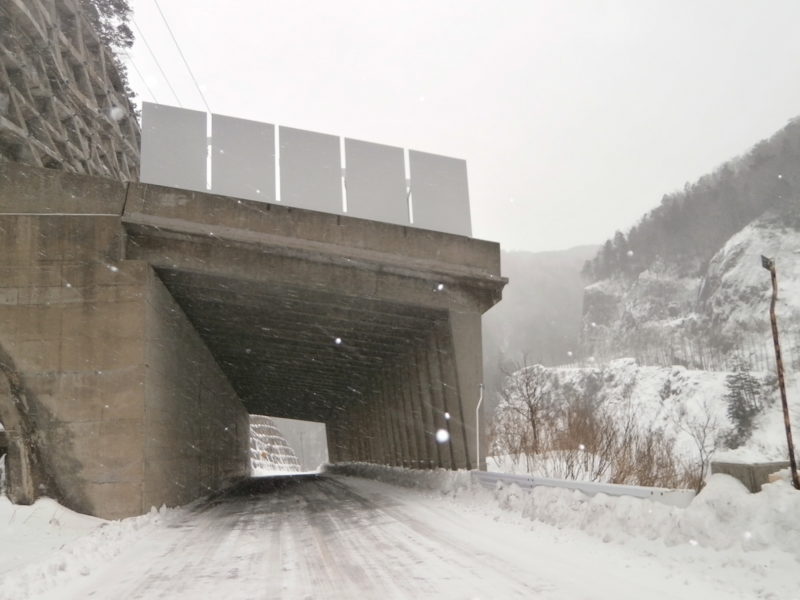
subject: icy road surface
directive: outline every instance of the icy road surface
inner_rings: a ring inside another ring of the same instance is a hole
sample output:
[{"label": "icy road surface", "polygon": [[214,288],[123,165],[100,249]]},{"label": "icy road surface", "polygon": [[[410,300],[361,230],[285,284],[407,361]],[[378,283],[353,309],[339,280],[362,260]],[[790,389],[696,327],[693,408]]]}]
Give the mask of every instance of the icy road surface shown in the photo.
[{"label": "icy road surface", "polygon": [[623,599],[726,598],[740,597],[734,586],[706,576],[701,570],[685,573],[628,548],[587,537],[567,541],[497,520],[435,494],[399,488],[370,480],[328,475],[255,478],[135,541],[110,561],[94,565],[90,572],[49,592],[44,598],[179,599],[219,598],[225,600],[276,598],[434,598]]}]

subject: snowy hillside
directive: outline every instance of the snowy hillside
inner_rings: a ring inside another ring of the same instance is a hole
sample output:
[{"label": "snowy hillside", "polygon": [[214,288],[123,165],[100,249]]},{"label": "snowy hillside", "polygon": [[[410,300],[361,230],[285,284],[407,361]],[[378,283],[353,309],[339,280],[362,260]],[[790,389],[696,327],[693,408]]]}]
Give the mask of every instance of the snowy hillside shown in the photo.
[{"label": "snowy hillside", "polygon": [[[729,372],[693,370],[680,366],[668,367],[639,366],[634,359],[620,359],[603,366],[580,368],[549,368],[533,366],[519,371],[510,378],[496,412],[493,427],[490,469],[511,472],[530,472],[543,476],[650,485],[694,487],[711,458],[724,454],[727,459],[738,456],[752,460],[786,460],[786,443],[778,392],[768,374],[751,373],[755,382],[767,381],[760,388],[763,407],[754,418],[752,432],[734,453],[724,447],[736,425],[728,416]],[[800,425],[800,387],[797,376],[788,379],[794,423]]]},{"label": "snowy hillside", "polygon": [[768,272],[762,267],[760,257],[763,255],[774,259],[778,273],[779,293],[777,308],[780,330],[786,347],[797,347],[800,336],[800,215],[792,219],[786,214],[770,212],[754,222],[732,237],[721,251],[716,254],[710,263],[699,293],[697,310],[710,332],[714,332],[725,344],[735,347],[743,335],[772,340],[768,316],[771,294]]},{"label": "snowy hillside", "polygon": [[642,272],[633,280],[615,278],[599,281],[585,289],[583,326],[584,356],[601,360],[627,355],[634,356],[642,363],[666,366],[677,364],[698,368],[727,369],[733,357],[743,357],[754,370],[774,369],[774,358],[769,316],[771,285],[769,273],[761,266],[761,254],[775,259],[778,271],[779,297],[777,312],[787,367],[800,367],[800,261],[800,216],[791,211],[770,211],[738,232],[713,256],[703,276],[691,277],[680,274],[677,268],[658,261]]}]

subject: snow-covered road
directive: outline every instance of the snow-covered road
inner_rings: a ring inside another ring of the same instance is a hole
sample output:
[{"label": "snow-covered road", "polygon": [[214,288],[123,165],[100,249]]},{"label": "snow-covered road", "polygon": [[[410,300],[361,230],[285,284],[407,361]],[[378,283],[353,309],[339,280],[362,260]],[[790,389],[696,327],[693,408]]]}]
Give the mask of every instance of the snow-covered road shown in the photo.
[{"label": "snow-covered road", "polygon": [[726,584],[724,574],[688,568],[623,545],[609,544],[582,534],[564,536],[549,527],[523,527],[438,494],[400,488],[371,480],[330,475],[255,478],[202,506],[180,511],[134,540],[106,562],[100,562],[41,597],[50,599],[83,598],[255,599],[274,598],[497,598],[578,599],[745,598],[734,582]]}]

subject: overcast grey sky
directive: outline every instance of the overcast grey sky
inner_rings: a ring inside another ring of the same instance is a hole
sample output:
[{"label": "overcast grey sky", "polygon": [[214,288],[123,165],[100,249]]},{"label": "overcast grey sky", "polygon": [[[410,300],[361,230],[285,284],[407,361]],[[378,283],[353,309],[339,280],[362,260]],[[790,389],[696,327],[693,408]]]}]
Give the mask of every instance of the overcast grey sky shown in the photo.
[{"label": "overcast grey sky", "polygon": [[[548,1],[384,0],[158,0],[214,112],[465,158],[468,163],[474,236],[501,242],[505,249],[550,250],[603,241],[618,229],[626,229],[670,191],[676,190],[773,133],[800,112],[800,0],[554,0]],[[185,108],[204,109],[152,0],[132,0],[135,22],[151,46]],[[130,66],[130,82],[143,99],[178,104],[140,38],[130,53],[147,86]]]}]

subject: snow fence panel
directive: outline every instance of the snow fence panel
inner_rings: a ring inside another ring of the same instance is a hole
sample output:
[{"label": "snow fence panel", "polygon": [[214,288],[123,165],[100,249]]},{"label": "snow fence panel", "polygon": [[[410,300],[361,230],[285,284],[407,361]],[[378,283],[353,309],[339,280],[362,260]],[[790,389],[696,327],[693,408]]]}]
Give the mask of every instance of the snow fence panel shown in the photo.
[{"label": "snow fence panel", "polygon": [[212,126],[211,191],[216,194],[272,203],[276,201],[274,125],[270,124],[214,114],[212,114]]},{"label": "snow fence panel", "polygon": [[207,114],[203,112],[144,102],[142,108],[141,161],[140,182],[189,190],[207,192]]},{"label": "snow fence panel", "polygon": [[345,171],[347,211],[351,216],[400,225],[410,225],[409,212],[405,176],[404,152],[402,148],[346,138],[345,143],[346,166]]},{"label": "snow fence panel", "polygon": [[278,128],[279,146],[280,194],[280,202],[289,206],[335,214],[343,214],[340,137],[332,135],[281,126]]}]

